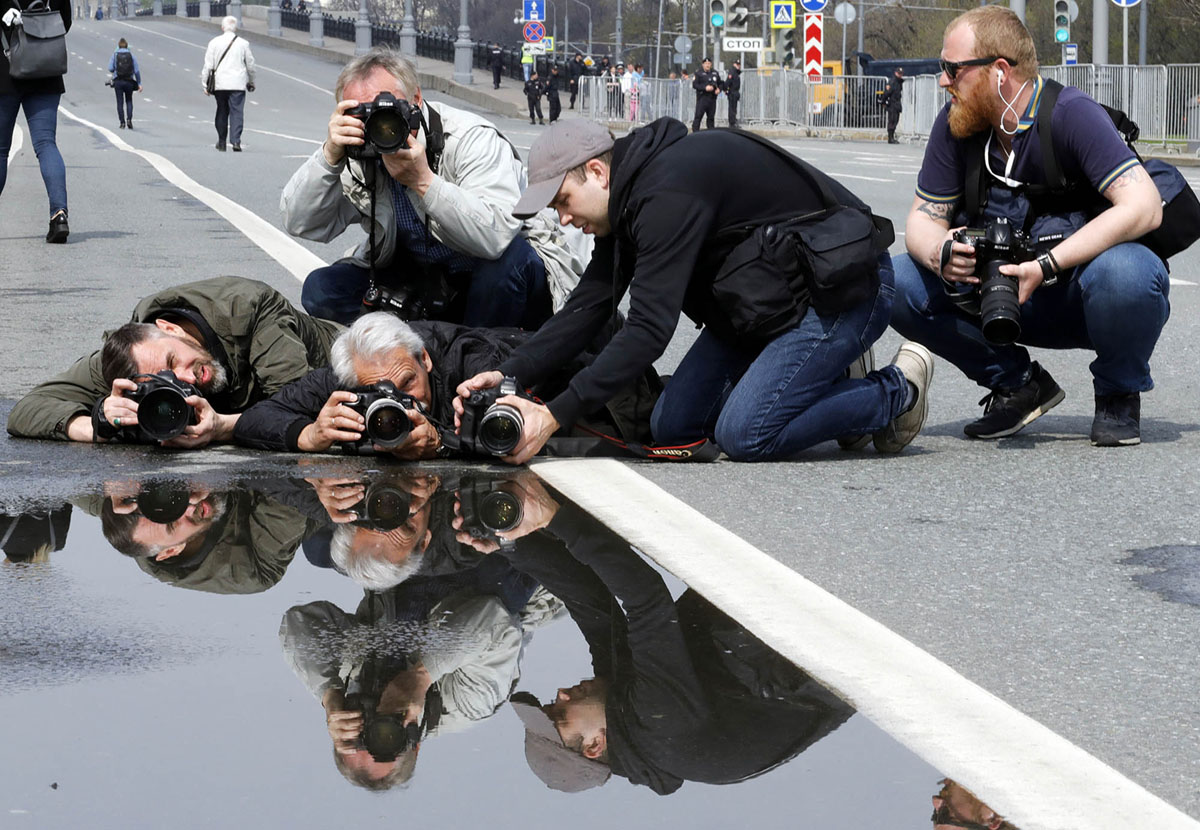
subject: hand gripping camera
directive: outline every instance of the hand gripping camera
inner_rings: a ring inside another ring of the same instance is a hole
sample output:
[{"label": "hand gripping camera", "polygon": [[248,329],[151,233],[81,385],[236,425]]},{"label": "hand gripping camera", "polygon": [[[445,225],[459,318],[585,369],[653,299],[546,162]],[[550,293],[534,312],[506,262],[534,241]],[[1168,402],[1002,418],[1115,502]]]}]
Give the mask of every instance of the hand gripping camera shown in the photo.
[{"label": "hand gripping camera", "polygon": [[424,733],[418,723],[405,725],[403,713],[393,714],[378,713],[377,709],[384,690],[392,678],[408,668],[408,659],[402,654],[397,656],[383,655],[368,655],[359,674],[351,679],[347,686],[345,698],[346,710],[359,710],[363,716],[363,724],[359,739],[360,748],[367,750],[376,762],[390,762],[419,743]]},{"label": "hand gripping camera", "polygon": [[390,448],[403,444],[414,427],[407,411],[420,409],[420,404],[410,396],[400,393],[391,381],[379,381],[371,386],[354,390],[358,400],[347,405],[362,415],[365,421],[365,430],[358,441],[341,443],[343,450],[349,454],[370,454],[375,446]]},{"label": "hand gripping camera", "polygon": [[458,489],[459,513],[462,520],[461,529],[470,534],[472,538],[496,542],[503,548],[508,548],[512,544],[500,538],[497,534],[511,531],[519,525],[523,518],[523,507],[519,497],[504,489],[505,480],[481,480],[465,479]]},{"label": "hand gripping camera", "polygon": [[345,114],[358,118],[363,122],[365,144],[346,147],[348,157],[356,159],[373,159],[396,151],[407,146],[412,131],[418,129],[421,123],[421,111],[406,100],[398,99],[390,92],[384,91],[378,94],[373,101],[361,103],[347,110]]},{"label": "hand gripping camera", "polygon": [[473,391],[469,399],[464,402],[464,411],[460,419],[460,427],[457,439],[458,449],[478,455],[504,456],[512,452],[521,439],[524,423],[521,412],[511,405],[496,403],[499,398],[512,395],[533,399],[519,390],[515,379],[507,376],[498,387]]},{"label": "hand gripping camera", "polygon": [[172,371],[166,370],[155,374],[140,374],[129,378],[137,384],[136,389],[125,393],[125,397],[138,403],[138,425],[127,429],[143,441],[157,442],[169,440],[182,434],[186,427],[197,423],[194,409],[186,402],[186,398],[200,394],[194,386],[179,380]]},{"label": "hand gripping camera", "polygon": [[1027,235],[1012,227],[1005,218],[996,218],[988,221],[983,229],[963,228],[955,233],[954,241],[971,245],[975,248],[976,272],[980,279],[977,296],[972,286],[943,281],[946,292],[959,307],[971,313],[980,315],[983,334],[989,342],[1000,345],[1015,343],[1021,333],[1017,278],[1000,273],[1000,266],[1030,261],[1036,257]]}]

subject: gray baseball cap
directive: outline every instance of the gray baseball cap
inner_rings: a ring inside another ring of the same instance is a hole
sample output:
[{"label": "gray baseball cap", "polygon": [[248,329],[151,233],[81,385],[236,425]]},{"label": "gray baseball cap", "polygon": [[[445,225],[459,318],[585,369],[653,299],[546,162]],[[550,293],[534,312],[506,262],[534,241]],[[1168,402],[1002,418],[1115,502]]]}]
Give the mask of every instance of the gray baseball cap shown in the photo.
[{"label": "gray baseball cap", "polygon": [[533,696],[525,692],[516,692],[509,701],[525,727],[525,752],[527,763],[532,771],[551,789],[569,793],[579,792],[602,785],[610,778],[611,770],[606,764],[591,760],[564,746],[556,727]]},{"label": "gray baseball cap", "polygon": [[612,149],[614,142],[611,132],[603,125],[583,119],[572,119],[555,123],[533,142],[529,153],[528,172],[528,187],[513,209],[513,215],[523,219],[533,216],[553,201],[568,171]]}]

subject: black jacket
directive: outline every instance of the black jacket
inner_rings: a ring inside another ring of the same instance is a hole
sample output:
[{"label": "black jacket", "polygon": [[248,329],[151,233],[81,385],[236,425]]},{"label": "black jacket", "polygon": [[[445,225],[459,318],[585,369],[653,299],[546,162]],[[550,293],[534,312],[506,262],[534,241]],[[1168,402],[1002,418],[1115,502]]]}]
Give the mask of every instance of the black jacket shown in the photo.
[{"label": "black jacket", "polygon": [[570,81],[576,84],[580,76],[588,74],[588,66],[581,60],[571,60],[567,65],[567,74]]},{"label": "black jacket", "polygon": [[[715,98],[721,87],[721,82],[719,73],[714,70],[707,71],[701,70],[695,74],[692,85],[697,94],[698,100],[706,96]],[[713,91],[709,92],[704,88],[710,85],[713,86]]]},{"label": "black jacket", "polygon": [[660,794],[673,793],[687,780],[716,784],[737,782],[769,770],[798,754],[841,725],[853,710],[691,590],[675,601],[660,575],[621,538],[575,505],[564,504],[544,530],[521,539],[506,555],[515,567],[531,576],[562,601],[587,642],[595,676],[610,681],[605,707],[609,761],[613,772]]},{"label": "black jacket", "polygon": [[732,96],[736,95],[740,96],[741,71],[735,68],[731,69],[724,83],[724,88],[728,95]]},{"label": "black jacket", "polygon": [[[14,80],[9,73],[9,61],[0,48],[0,95],[61,94],[66,93],[62,75],[49,78],[25,80]],[[49,8],[59,12],[68,32],[72,24],[72,6],[70,0],[48,0]],[[0,0],[0,18],[10,9],[20,9],[29,2],[22,4],[14,0]],[[13,31],[11,27],[0,25],[6,38],[11,38]]]},{"label": "black jacket", "polygon": [[503,65],[504,61],[503,56],[503,52],[501,48],[497,47],[491,50],[490,63],[490,68],[495,69],[503,69]]},{"label": "black jacket", "polygon": [[563,89],[564,80],[563,76],[552,72],[545,82],[546,93],[550,96],[556,97],[561,89]]},{"label": "black jacket", "polygon": [[532,101],[536,100],[546,93],[546,84],[540,79],[531,79],[524,83],[523,91],[527,98]]},{"label": "black jacket", "polygon": [[[781,218],[803,215],[823,208],[819,195],[785,158],[733,130],[715,130],[691,134],[678,120],[663,118],[635,131],[615,143],[608,213],[614,232],[597,239],[591,262],[564,307],[500,367],[526,385],[536,383],[572,357],[613,314],[615,305],[628,290],[631,304],[626,324],[587,368],[575,375],[565,392],[547,403],[560,424],[566,425],[606,401],[660,357],[670,341],[682,311],[699,324],[719,323],[722,310],[712,299],[712,279],[731,248],[747,235],[747,229]],[[863,204],[838,183],[824,177],[839,204]]]},{"label": "black jacket", "polygon": [[902,89],[904,81],[903,77],[897,77],[893,76],[890,80],[880,102],[888,109],[897,112],[902,111]]}]

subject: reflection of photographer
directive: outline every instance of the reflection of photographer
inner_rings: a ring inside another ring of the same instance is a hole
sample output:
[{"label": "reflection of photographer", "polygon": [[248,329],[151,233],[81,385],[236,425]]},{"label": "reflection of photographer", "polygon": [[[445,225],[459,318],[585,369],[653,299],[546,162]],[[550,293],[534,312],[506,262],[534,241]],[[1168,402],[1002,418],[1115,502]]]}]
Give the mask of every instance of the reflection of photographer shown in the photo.
[{"label": "reflection of photographer", "polygon": [[[479,391],[463,428],[455,434],[455,388],[466,379],[505,360],[529,335],[519,330],[471,328],[427,320],[407,323],[390,314],[372,313],[359,318],[331,347],[331,368],[315,371],[242,414],[233,436],[238,443],[259,449],[318,452],[340,445],[354,452],[376,451],[411,460],[458,455],[495,455],[507,452],[513,439],[520,435],[523,415],[506,401],[525,399],[523,395],[508,395],[501,386]],[[649,412],[657,395],[657,376],[644,376],[615,395],[604,410],[590,414],[592,422],[630,441],[647,441]],[[572,364],[533,391],[543,395],[565,387],[578,364]]]},{"label": "reflection of photographer", "polygon": [[281,198],[285,229],[294,235],[320,241],[330,241],[358,221],[369,235],[350,257],[310,273],[303,287],[303,304],[313,315],[350,323],[364,306],[397,312],[406,319],[427,317],[483,326],[538,327],[575,284],[582,266],[566,246],[562,230],[542,216],[524,223],[512,217],[509,208],[520,192],[524,172],[516,152],[491,123],[470,113],[424,100],[412,63],[381,46],[347,64],[336,83],[337,105],[330,119],[325,144],[293,175]]},{"label": "reflection of photographer", "polygon": [[458,534],[458,541],[486,554],[499,550],[510,550],[516,541],[548,525],[557,513],[559,504],[548,492],[537,475],[529,471],[524,471],[511,477],[483,480],[468,479],[461,482],[456,495],[454,527]]},{"label": "reflection of photographer", "polygon": [[560,605],[500,557],[486,557],[478,567],[445,576],[414,579],[384,593],[368,593],[352,616],[325,600],[291,608],[284,616],[279,633],[289,665],[324,707],[337,768],[351,783],[370,789],[385,789],[412,778],[421,742],[433,736],[457,731],[496,713],[517,681],[523,641],[534,626],[553,617]]}]

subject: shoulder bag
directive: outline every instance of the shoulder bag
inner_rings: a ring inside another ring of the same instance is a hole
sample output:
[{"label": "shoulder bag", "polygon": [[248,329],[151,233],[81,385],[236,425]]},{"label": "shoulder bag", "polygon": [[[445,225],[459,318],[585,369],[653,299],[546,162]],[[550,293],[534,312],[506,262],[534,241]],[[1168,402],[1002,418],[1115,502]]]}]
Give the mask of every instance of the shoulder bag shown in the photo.
[{"label": "shoulder bag", "polygon": [[210,70],[206,79],[206,90],[209,95],[213,94],[216,90],[215,85],[215,72],[232,46],[234,41],[237,39],[236,33],[233,38],[222,53],[214,67]]},{"label": "shoulder bag", "polygon": [[21,9],[21,21],[12,27],[11,35],[6,37],[0,32],[4,53],[9,63],[9,75],[18,81],[59,77],[67,73],[66,26],[59,11],[51,10],[46,0],[36,0],[26,9]]}]

